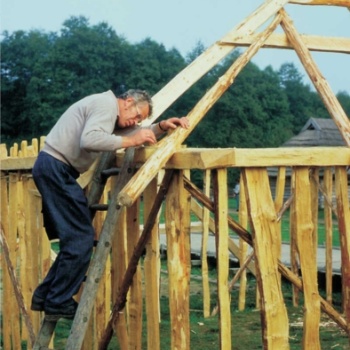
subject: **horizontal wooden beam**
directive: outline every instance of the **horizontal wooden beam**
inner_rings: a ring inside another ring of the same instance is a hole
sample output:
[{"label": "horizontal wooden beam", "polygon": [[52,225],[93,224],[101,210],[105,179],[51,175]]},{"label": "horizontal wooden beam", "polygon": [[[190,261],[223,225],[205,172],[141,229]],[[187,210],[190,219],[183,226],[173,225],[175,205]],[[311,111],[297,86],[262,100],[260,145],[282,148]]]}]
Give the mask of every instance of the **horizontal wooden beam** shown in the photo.
[{"label": "horizontal wooden beam", "polygon": [[31,156],[33,157],[11,157],[5,158],[0,160],[0,170],[3,171],[27,170],[31,170],[37,158],[36,156]]},{"label": "horizontal wooden beam", "polygon": [[[166,164],[165,168],[184,169],[210,169],[222,167],[263,167],[286,166],[331,166],[336,165],[345,166],[350,165],[350,148],[344,147],[333,147],[291,148],[284,148],[253,149],[231,148],[206,149],[196,148],[183,148],[175,153]],[[135,154],[135,162],[142,164],[154,153],[156,147],[145,147],[137,150]],[[121,162],[122,154],[117,155],[117,166]]]},{"label": "horizontal wooden beam", "polygon": [[[345,166],[350,165],[350,148],[346,147],[309,147],[311,148],[288,147],[284,148],[279,148],[246,149],[242,148],[219,148],[215,149],[193,148],[184,148],[176,152],[167,163],[165,168],[184,169],[210,169],[222,167],[263,167],[286,166]],[[31,170],[37,157],[19,158],[10,157],[1,160],[1,171]],[[157,147],[142,147],[136,150],[134,159],[136,163],[142,164],[153,154]],[[120,166],[125,153],[117,152],[117,166]]]},{"label": "horizontal wooden beam", "polygon": [[[342,37],[328,37],[312,35],[300,35],[307,48],[311,51],[325,52],[344,53],[350,54],[350,38]],[[263,46],[263,48],[294,49],[290,42],[285,34],[279,34],[273,33],[266,41]],[[253,34],[248,36],[236,37],[231,40],[221,41],[220,43],[221,45],[244,46],[248,46],[252,44],[256,39],[257,34]]]},{"label": "horizontal wooden beam", "polygon": [[290,0],[290,3],[294,4],[307,5],[320,5],[335,6],[350,7],[350,0]]}]

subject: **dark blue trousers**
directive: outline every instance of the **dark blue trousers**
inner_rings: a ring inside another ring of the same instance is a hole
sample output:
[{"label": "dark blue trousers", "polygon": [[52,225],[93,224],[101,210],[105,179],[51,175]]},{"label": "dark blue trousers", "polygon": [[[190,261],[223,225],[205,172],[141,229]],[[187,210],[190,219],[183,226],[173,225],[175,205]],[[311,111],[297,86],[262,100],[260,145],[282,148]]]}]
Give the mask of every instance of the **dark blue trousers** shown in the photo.
[{"label": "dark blue trousers", "polygon": [[72,304],[72,296],[77,293],[87,271],[92,253],[94,238],[94,230],[92,226],[91,217],[86,198],[82,189],[76,181],[79,175],[75,169],[44,152],[40,152],[32,172],[35,183],[42,197],[42,210],[45,229],[49,239],[59,238],[60,250],[56,259],[45,278],[35,291],[36,296],[46,299],[45,305],[51,306],[68,305]]}]

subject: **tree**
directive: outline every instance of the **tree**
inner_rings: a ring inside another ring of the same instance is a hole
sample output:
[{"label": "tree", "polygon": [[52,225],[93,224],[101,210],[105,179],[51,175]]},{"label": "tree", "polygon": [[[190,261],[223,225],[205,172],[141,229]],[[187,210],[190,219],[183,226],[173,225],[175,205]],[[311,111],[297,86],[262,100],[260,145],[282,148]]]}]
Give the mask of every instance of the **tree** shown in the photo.
[{"label": "tree", "polygon": [[30,31],[28,34],[23,31],[17,31],[10,35],[7,31],[4,34],[4,38],[2,42],[2,61],[1,74],[2,110],[1,127],[4,141],[20,135],[24,135],[37,136],[38,128],[42,115],[34,108],[38,103],[38,96],[32,93],[33,85],[37,90],[42,91],[43,87],[50,83],[45,77],[47,68],[47,58],[55,38],[54,34],[45,35],[38,31]]},{"label": "tree", "polygon": [[175,49],[168,51],[165,49],[164,45],[157,43],[149,38],[146,39],[132,46],[129,58],[132,68],[125,80],[127,83],[128,88],[139,88],[144,89],[153,95],[157,92],[167,83],[180,71],[185,67],[185,62],[179,52]]},{"label": "tree", "polygon": [[310,89],[310,87],[302,82],[302,76],[294,65],[293,63],[286,63],[281,66],[279,73],[281,86],[285,92],[288,99],[290,112],[293,116],[293,133],[295,134],[299,133],[299,132],[306,122],[310,117],[315,117],[313,107],[315,100]]}]

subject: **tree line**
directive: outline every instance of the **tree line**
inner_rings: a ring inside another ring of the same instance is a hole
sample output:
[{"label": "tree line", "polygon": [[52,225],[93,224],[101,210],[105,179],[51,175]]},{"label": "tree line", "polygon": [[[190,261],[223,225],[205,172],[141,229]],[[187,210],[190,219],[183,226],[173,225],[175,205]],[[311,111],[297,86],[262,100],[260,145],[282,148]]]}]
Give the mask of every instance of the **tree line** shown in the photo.
[{"label": "tree line", "polygon": [[[48,33],[39,30],[7,32],[2,32],[1,98],[1,142],[10,145],[21,140],[28,140],[47,134],[55,122],[69,105],[87,95],[111,89],[117,95],[130,88],[139,88],[147,90],[153,95],[205,50],[204,46],[199,42],[185,58],[175,48],[168,50],[162,45],[149,38],[135,44],[130,43],[104,22],[92,26],[86,17],[71,17],[64,22],[59,33],[52,32]],[[262,70],[256,65],[250,62],[239,75],[233,84],[207,114],[186,141],[188,146],[213,148],[218,147],[239,147],[243,148],[278,147],[298,132],[310,117],[329,118],[328,113],[317,93],[304,83],[302,75],[292,63],[284,63],[277,72],[270,66]],[[204,76],[172,105],[168,109],[161,118],[186,115],[206,92],[228,68],[239,55],[239,50],[234,50],[231,54]],[[336,94],[346,114],[350,115],[350,96],[346,91]]]}]

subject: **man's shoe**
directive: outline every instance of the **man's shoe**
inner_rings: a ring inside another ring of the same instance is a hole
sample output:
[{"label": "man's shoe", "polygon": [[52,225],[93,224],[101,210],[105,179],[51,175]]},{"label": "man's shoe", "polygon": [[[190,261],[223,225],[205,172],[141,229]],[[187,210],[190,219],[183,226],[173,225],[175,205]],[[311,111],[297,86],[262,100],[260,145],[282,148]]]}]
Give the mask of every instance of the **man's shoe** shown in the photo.
[{"label": "man's shoe", "polygon": [[34,294],[33,295],[32,297],[31,310],[36,311],[44,311],[45,299]]},{"label": "man's shoe", "polygon": [[45,307],[45,318],[49,321],[55,321],[61,318],[70,319],[74,319],[75,314],[78,307],[78,303],[72,299],[72,303],[68,304],[69,305],[50,306],[46,304]]}]

